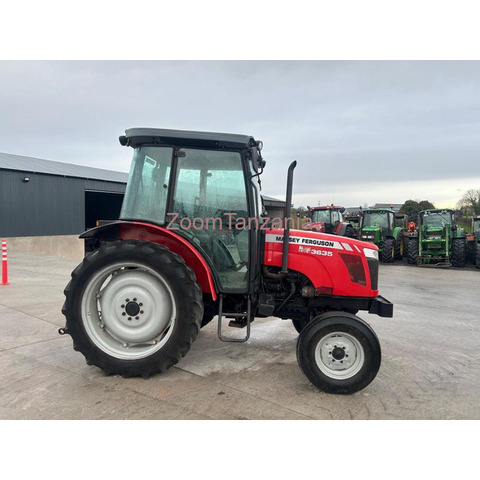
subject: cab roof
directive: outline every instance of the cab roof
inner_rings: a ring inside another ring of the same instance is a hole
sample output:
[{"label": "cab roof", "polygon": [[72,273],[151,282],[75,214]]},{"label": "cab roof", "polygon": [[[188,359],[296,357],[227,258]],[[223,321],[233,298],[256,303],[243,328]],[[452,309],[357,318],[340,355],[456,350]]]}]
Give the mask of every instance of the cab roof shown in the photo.
[{"label": "cab roof", "polygon": [[371,212],[376,213],[387,213],[385,212],[391,213],[395,213],[395,211],[391,209],[387,208],[367,208],[362,210],[362,213],[367,213]]},{"label": "cab roof", "polygon": [[454,210],[452,209],[447,208],[443,209],[438,209],[438,208],[436,209],[430,209],[422,210],[420,213],[422,214],[427,212],[430,213],[436,213],[449,212],[454,213]]},{"label": "cab roof", "polygon": [[145,144],[160,144],[182,146],[212,148],[230,148],[237,149],[254,147],[257,143],[253,136],[236,134],[181,130],[177,130],[154,128],[136,128],[126,129],[125,135],[119,138],[121,144],[134,147]]},{"label": "cab roof", "polygon": [[333,205],[318,206],[314,207],[310,207],[308,208],[312,211],[325,210],[339,210],[345,207],[340,206],[337,206],[332,204]]}]

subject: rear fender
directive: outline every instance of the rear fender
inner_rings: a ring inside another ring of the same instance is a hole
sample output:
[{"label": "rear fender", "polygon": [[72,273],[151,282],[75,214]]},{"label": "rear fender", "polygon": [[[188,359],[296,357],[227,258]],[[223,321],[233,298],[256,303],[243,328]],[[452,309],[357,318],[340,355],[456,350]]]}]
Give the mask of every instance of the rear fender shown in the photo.
[{"label": "rear fender", "polygon": [[209,293],[214,301],[218,298],[211,270],[202,255],[189,242],[179,235],[167,229],[155,225],[138,222],[121,221],[117,221],[91,229],[83,233],[79,238],[88,239],[95,239],[101,242],[109,242],[117,240],[143,240],[164,245],[173,252],[181,256],[185,262],[194,272],[203,293]]}]

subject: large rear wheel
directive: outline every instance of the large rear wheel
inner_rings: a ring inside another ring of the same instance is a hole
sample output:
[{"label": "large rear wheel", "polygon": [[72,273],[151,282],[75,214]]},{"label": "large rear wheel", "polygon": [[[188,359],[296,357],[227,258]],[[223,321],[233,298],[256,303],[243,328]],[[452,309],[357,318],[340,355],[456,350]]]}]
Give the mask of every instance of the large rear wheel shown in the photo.
[{"label": "large rear wheel", "polygon": [[168,369],[186,354],[199,331],[203,314],[202,293],[194,274],[179,255],[175,254],[164,246],[144,241],[129,240],[110,243],[86,256],[82,263],[72,272],[72,278],[65,290],[66,300],[62,310],[67,320],[65,332],[71,334],[75,348],[85,356],[87,363],[98,366],[108,374],[119,374],[125,377],[138,376],[146,377]]},{"label": "large rear wheel", "polygon": [[458,267],[462,268],[465,267],[466,259],[466,242],[465,238],[454,238],[452,241],[452,254],[451,259],[453,267]]},{"label": "large rear wheel", "polygon": [[412,264],[417,265],[418,263],[418,249],[419,247],[418,238],[414,237],[412,237],[408,239],[407,244],[407,260],[409,264]]},{"label": "large rear wheel", "polygon": [[475,260],[475,264],[477,269],[480,269],[480,243],[477,243],[476,246]]},{"label": "large rear wheel", "polygon": [[307,324],[300,333],[297,343],[297,360],[302,371],[312,383],[321,390],[328,393],[348,394],[356,392],[364,388],[372,382],[380,368],[381,360],[381,348],[377,337],[373,329],[360,318],[345,312],[328,312],[317,317]]},{"label": "large rear wheel", "polygon": [[385,263],[391,263],[394,261],[395,255],[395,239],[390,237],[385,239],[381,253],[380,258],[381,261]]}]

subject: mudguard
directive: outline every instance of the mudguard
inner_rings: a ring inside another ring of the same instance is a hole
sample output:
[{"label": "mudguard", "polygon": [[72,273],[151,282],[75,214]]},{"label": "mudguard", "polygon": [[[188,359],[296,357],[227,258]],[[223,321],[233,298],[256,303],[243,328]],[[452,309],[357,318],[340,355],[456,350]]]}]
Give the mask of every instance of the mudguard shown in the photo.
[{"label": "mudguard", "polygon": [[199,251],[194,248],[192,244],[179,235],[168,229],[154,225],[140,222],[126,221],[120,220],[90,229],[80,235],[80,238],[93,240],[94,239],[100,242],[109,242],[117,240],[145,240],[164,245],[173,252],[178,254],[184,259],[186,264],[193,270],[203,293],[209,293],[215,302],[217,295],[217,291],[211,271],[207,263]]}]

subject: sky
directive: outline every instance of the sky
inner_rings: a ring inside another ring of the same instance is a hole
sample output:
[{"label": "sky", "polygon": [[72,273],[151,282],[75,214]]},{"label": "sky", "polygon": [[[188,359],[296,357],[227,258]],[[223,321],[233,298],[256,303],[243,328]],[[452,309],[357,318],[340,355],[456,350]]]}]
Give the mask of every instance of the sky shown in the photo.
[{"label": "sky", "polygon": [[480,187],[480,61],[163,61],[101,61],[0,61],[0,110],[1,152],[128,172],[132,150],[119,145],[118,136],[130,127],[151,127],[250,134],[264,143],[263,155],[267,163],[262,179],[264,194],[284,199],[287,168],[291,161],[298,160],[294,181],[293,199],[296,206],[334,203],[345,206],[370,205],[376,203],[403,203],[406,199],[429,200],[439,207],[454,206],[466,189]]}]

